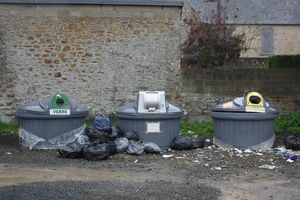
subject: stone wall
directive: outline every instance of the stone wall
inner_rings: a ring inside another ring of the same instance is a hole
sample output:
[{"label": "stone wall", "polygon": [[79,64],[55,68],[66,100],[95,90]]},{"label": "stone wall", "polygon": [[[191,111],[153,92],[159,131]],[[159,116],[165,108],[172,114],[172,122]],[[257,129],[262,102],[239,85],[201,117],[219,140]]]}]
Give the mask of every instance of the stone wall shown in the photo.
[{"label": "stone wall", "polygon": [[57,92],[62,92],[79,103],[90,107],[91,114],[102,113],[108,114],[114,112],[116,107],[135,98],[137,90],[164,90],[169,94],[168,99],[178,99],[180,91],[180,57],[178,47],[180,43],[180,23],[181,9],[177,7],[116,6],[74,6],[34,5],[2,5],[0,7],[0,35],[1,69],[0,120],[5,121],[13,120],[16,108],[19,104],[29,101],[39,99],[53,95]]},{"label": "stone wall", "polygon": [[188,113],[187,118],[190,120],[208,119],[210,110],[214,105],[230,101],[234,98],[243,95],[244,90],[260,92],[271,105],[281,112],[292,112],[300,108],[300,78],[299,80],[300,69],[238,69],[227,69],[217,68],[215,69],[182,69],[182,104]]}]

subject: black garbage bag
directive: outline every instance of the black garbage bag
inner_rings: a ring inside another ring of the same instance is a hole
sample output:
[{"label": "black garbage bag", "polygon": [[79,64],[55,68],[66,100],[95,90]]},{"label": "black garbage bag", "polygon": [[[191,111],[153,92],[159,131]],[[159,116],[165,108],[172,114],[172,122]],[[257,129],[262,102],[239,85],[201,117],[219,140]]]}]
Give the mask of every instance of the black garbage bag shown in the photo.
[{"label": "black garbage bag", "polygon": [[147,153],[160,153],[162,151],[160,147],[156,144],[152,142],[146,142],[148,143],[143,143],[144,147],[144,151]]},{"label": "black garbage bag", "polygon": [[108,141],[107,143],[109,146],[111,153],[111,154],[115,154],[118,153],[116,146],[114,142],[115,141]]},{"label": "black garbage bag", "polygon": [[178,135],[174,140],[172,144],[172,148],[178,150],[189,150],[197,148],[203,148],[205,143],[205,141],[204,139],[199,137],[195,138],[190,137],[186,136],[184,136]]},{"label": "black garbage bag", "polygon": [[122,130],[120,130],[122,129],[116,126],[112,126],[112,135],[116,135],[117,138],[125,136],[124,135],[124,134]]},{"label": "black garbage bag", "polygon": [[137,135],[139,134],[133,131],[128,131],[130,132],[126,132],[124,135],[124,137],[125,137],[129,140],[139,141],[140,139],[139,135]]},{"label": "black garbage bag", "polygon": [[205,144],[205,139],[204,139],[200,137],[196,137],[198,138],[192,138],[192,149],[201,148],[203,148]]},{"label": "black garbage bag", "polygon": [[76,141],[74,142],[64,146],[60,146],[58,147],[58,151],[61,157],[65,158],[74,159],[79,158],[83,156],[83,147]]},{"label": "black garbage bag", "polygon": [[90,129],[86,132],[86,135],[90,138],[92,142],[100,143],[104,143],[110,141],[114,141],[117,137],[117,135],[112,133],[107,132],[99,130],[96,130],[92,128]]},{"label": "black garbage bag", "polygon": [[103,131],[110,133],[111,133],[112,124],[111,123],[111,119],[110,121],[109,117],[102,115],[98,115],[100,116],[96,116],[93,123],[92,127],[94,130]]},{"label": "black garbage bag", "polygon": [[300,137],[298,136],[292,135],[288,135],[290,136],[287,136],[284,140],[285,147],[288,149],[296,150],[300,150]]},{"label": "black garbage bag", "polygon": [[129,141],[128,139],[124,137],[119,137],[121,138],[117,138],[114,142],[116,146],[117,151],[120,152],[125,152],[127,149],[129,145]]},{"label": "black garbage bag", "polygon": [[81,135],[77,138],[77,142],[84,148],[85,148],[92,145],[93,144],[89,137],[86,135]]},{"label": "black garbage bag", "polygon": [[95,144],[83,149],[83,154],[85,159],[93,161],[102,160],[107,158],[111,155],[113,154],[113,149],[112,144],[108,143],[103,143],[101,144]]},{"label": "black garbage bag", "polygon": [[134,155],[139,155],[143,154],[144,150],[144,147],[142,143],[132,140],[130,140],[129,143],[129,145],[126,152],[129,154]]}]

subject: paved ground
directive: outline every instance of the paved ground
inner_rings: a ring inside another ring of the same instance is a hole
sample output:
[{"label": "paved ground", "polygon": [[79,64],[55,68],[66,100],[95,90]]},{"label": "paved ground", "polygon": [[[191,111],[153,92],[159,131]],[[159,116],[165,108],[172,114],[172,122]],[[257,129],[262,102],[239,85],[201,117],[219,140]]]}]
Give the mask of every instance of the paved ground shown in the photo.
[{"label": "paved ground", "polygon": [[[174,154],[173,158],[164,158],[160,155],[152,155],[132,156],[124,154],[117,154],[104,161],[93,162],[80,159],[73,160],[60,158],[56,151],[28,150],[19,147],[16,135],[0,136],[0,199],[7,200],[13,199],[22,200],[45,200],[50,199],[69,200],[86,199],[105,199],[109,200],[120,199],[196,199],[238,199],[242,200],[251,199],[289,199],[300,199],[300,162],[288,163],[281,156],[270,152],[261,154],[253,153],[241,153],[234,151],[223,151],[219,149],[200,149],[189,151],[170,151],[163,154]],[[266,164],[277,167],[274,169],[267,169],[259,168]]]}]

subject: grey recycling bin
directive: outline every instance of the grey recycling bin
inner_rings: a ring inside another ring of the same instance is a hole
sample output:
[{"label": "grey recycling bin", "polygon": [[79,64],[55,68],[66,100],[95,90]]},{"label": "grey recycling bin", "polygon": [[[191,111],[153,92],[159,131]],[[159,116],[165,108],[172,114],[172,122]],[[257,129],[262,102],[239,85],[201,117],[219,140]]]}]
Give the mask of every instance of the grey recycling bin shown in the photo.
[{"label": "grey recycling bin", "polygon": [[120,127],[124,132],[133,131],[137,132],[143,142],[153,142],[157,144],[160,148],[165,149],[169,148],[175,137],[179,134],[180,130],[180,120],[183,115],[183,111],[179,108],[165,101],[165,92],[161,91],[144,91],[138,93],[137,101],[118,108],[116,112],[117,119],[119,119]]},{"label": "grey recycling bin", "polygon": [[233,101],[218,105],[212,109],[211,115],[214,125],[214,143],[218,146],[226,148],[226,147],[233,148],[231,147],[242,148],[249,148],[257,150],[265,150],[272,147],[275,139],[274,131],[275,127],[275,120],[279,113],[267,103],[259,93],[255,92],[251,92],[241,97],[237,98]]},{"label": "grey recycling bin", "polygon": [[19,130],[19,136],[20,144],[23,146],[36,149],[53,149],[57,148],[57,145],[62,145],[66,143],[72,142],[76,136],[84,131],[85,120],[88,115],[88,108],[79,105],[74,102],[69,100],[64,94],[58,94],[50,98],[39,101],[35,101],[27,103],[18,107],[16,115],[18,119],[20,127]]}]

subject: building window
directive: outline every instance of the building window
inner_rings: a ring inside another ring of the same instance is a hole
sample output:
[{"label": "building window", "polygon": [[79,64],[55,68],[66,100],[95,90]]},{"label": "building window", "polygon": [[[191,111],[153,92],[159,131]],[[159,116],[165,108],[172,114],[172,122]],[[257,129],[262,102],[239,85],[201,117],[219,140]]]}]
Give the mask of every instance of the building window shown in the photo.
[{"label": "building window", "polygon": [[273,52],[274,47],[273,40],[273,28],[269,27],[268,28],[264,28],[262,29],[261,38],[261,53],[264,54],[272,54]]}]

